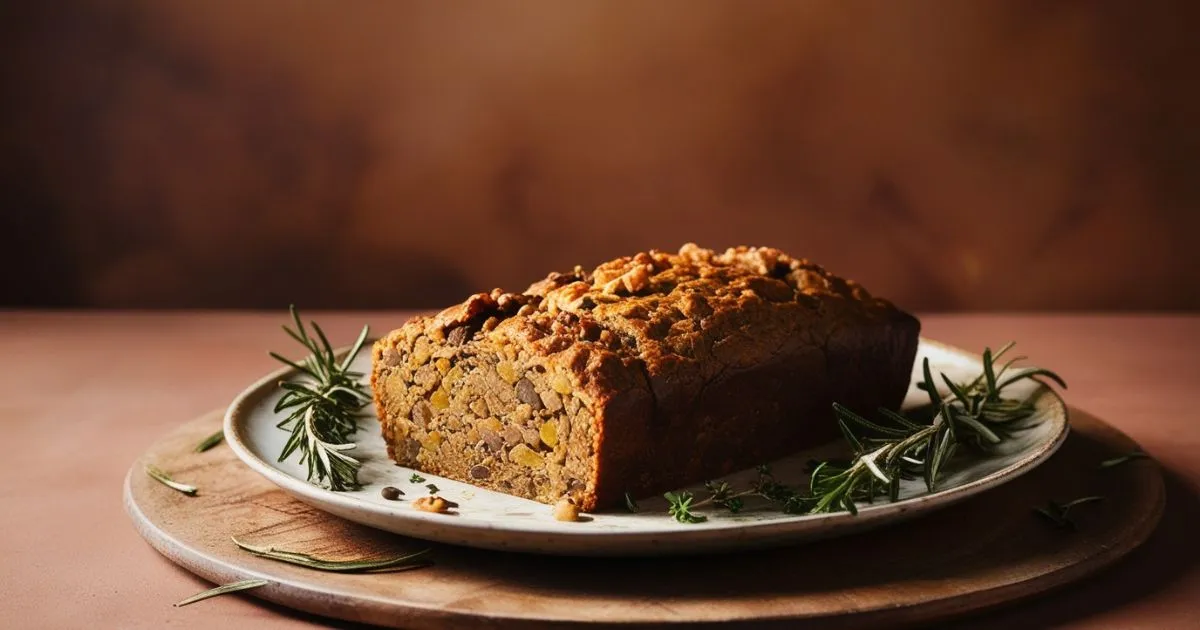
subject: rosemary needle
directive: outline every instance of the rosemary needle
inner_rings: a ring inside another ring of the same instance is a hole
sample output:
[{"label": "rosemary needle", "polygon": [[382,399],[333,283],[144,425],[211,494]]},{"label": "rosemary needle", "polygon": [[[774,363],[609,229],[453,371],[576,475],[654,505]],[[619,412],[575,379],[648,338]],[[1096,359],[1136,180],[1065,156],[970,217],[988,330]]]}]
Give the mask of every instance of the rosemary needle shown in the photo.
[{"label": "rosemary needle", "polygon": [[1079,498],[1063,503],[1059,503],[1055,501],[1049,501],[1045,507],[1034,508],[1034,512],[1042,516],[1059,528],[1075,530],[1078,526],[1069,516],[1071,509],[1076,506],[1105,500],[1104,496],[1088,496]]},{"label": "rosemary needle", "polygon": [[637,503],[634,499],[629,492],[625,492],[624,495],[625,505],[628,511],[632,513],[637,513],[640,509]]},{"label": "rosemary needle", "polygon": [[194,595],[174,604],[175,607],[180,607],[221,595],[264,586],[271,582],[261,579],[249,579],[219,586]]},{"label": "rosemary needle", "polygon": [[242,549],[257,556],[323,571],[347,573],[370,572],[378,572],[388,570],[403,570],[427,566],[431,563],[422,558],[432,550],[428,549],[397,556],[373,560],[360,560],[336,561],[323,559],[307,554],[282,550],[271,547],[254,546],[232,538],[233,542]]},{"label": "rosemary needle", "polygon": [[1101,468],[1108,468],[1123,464],[1132,460],[1148,458],[1149,455],[1139,450],[1134,450],[1132,452],[1105,460],[1100,465]]},{"label": "rosemary needle", "polygon": [[153,465],[147,464],[144,469],[150,477],[175,490],[189,496],[196,496],[198,492],[198,488],[191,485],[178,482],[172,479],[170,475]]},{"label": "rosemary needle", "polygon": [[210,435],[201,442],[195,447],[194,452],[201,453],[206,451],[216,446],[222,442],[224,438],[223,430],[218,430],[218,431]]}]

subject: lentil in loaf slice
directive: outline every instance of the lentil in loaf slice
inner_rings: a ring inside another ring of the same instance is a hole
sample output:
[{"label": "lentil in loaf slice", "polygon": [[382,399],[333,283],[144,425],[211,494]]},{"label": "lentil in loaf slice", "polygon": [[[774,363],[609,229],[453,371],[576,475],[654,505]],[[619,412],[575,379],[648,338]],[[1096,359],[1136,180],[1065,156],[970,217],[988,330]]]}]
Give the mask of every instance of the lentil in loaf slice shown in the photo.
[{"label": "lentil in loaf slice", "polygon": [[915,318],[815,264],[769,248],[736,247],[720,254],[688,243],[676,254],[653,251],[604,263],[591,272],[553,273],[521,294],[496,291],[477,295],[432,317],[416,317],[374,344],[372,387],[389,455],[402,465],[548,504],[569,495],[585,512],[619,505],[625,493],[642,497],[728,474],[837,438],[831,406],[835,400],[856,409],[898,408],[907,390],[921,327]]}]

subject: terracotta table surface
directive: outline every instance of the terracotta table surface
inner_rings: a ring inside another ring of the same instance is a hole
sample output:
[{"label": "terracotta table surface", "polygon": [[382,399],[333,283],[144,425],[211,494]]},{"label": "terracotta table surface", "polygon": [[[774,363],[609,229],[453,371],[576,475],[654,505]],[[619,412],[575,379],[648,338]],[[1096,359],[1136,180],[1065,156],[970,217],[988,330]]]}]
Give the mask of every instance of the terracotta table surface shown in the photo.
[{"label": "terracotta table surface", "polygon": [[[121,507],[122,479],[131,462],[151,443],[174,426],[227,403],[247,384],[275,367],[266,350],[295,351],[279,329],[285,313],[53,313],[0,311],[0,351],[6,375],[0,381],[0,422],[5,446],[0,468],[0,627],[202,628],[217,627],[295,628],[325,625],[322,620],[233,595],[178,609],[171,603],[211,586],[161,557],[138,537]],[[1195,539],[1200,530],[1200,418],[1195,401],[1200,385],[1200,316],[1048,315],[924,315],[924,335],[973,350],[1014,340],[1038,364],[1057,370],[1068,380],[1067,403],[1090,412],[1127,432],[1168,470],[1168,502],[1161,526],[1143,548],[1103,573],[1063,590],[959,624],[965,627],[1177,628],[1200,627],[1200,546]],[[404,322],[407,313],[307,313],[328,329],[335,343],[347,343],[365,322],[379,332]]]}]

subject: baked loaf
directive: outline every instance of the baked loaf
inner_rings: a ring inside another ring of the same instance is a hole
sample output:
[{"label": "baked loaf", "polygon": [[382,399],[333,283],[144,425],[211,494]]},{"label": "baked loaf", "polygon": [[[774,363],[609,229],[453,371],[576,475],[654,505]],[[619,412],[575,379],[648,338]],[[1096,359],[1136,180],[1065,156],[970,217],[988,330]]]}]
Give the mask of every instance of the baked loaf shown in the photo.
[{"label": "baked loaf", "polygon": [[839,434],[830,407],[835,400],[857,409],[898,408],[908,387],[919,336],[919,321],[855,284],[774,249],[737,247],[720,254],[688,243],[676,254],[653,251],[604,263],[591,272],[554,273],[521,293],[483,292],[432,317],[416,317],[374,344],[371,384],[390,457],[402,465],[548,504],[567,496],[587,512],[620,504],[626,491],[636,498],[715,478],[834,439]]}]

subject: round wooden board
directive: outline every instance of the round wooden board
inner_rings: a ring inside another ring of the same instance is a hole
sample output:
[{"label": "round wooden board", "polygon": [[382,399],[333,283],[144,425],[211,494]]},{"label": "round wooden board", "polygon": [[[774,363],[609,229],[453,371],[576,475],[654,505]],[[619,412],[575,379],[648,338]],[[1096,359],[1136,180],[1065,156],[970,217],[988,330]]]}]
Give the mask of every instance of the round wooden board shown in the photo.
[{"label": "round wooden board", "polygon": [[[1035,471],[964,503],[894,527],[812,544],[725,555],[643,559],[575,558],[523,555],[437,545],[380,532],[327,515],[291,498],[241,464],[225,445],[197,454],[193,446],[222,426],[220,410],[184,425],[157,443],[132,466],[125,485],[125,505],[141,535],[169,559],[216,584],[261,577],[273,583],[243,593],[307,612],[340,619],[409,628],[726,623],[816,627],[868,627],[927,622],[1005,604],[1072,582],[1112,563],[1142,543],[1154,529],[1164,509],[1164,482],[1155,461],[1140,459],[1102,470],[1100,461],[1138,448],[1126,435],[1088,414],[1072,409],[1072,434],[1057,454]],[[231,538],[334,558],[433,547],[434,566],[411,571],[380,574],[332,574],[259,558],[237,549]],[[1103,495],[1106,500],[1080,507],[1073,515],[1079,531],[1056,529],[1031,510],[1049,500],[1063,501],[1086,495]],[[200,488],[199,496],[189,498],[150,479],[143,471],[149,462]]]}]

